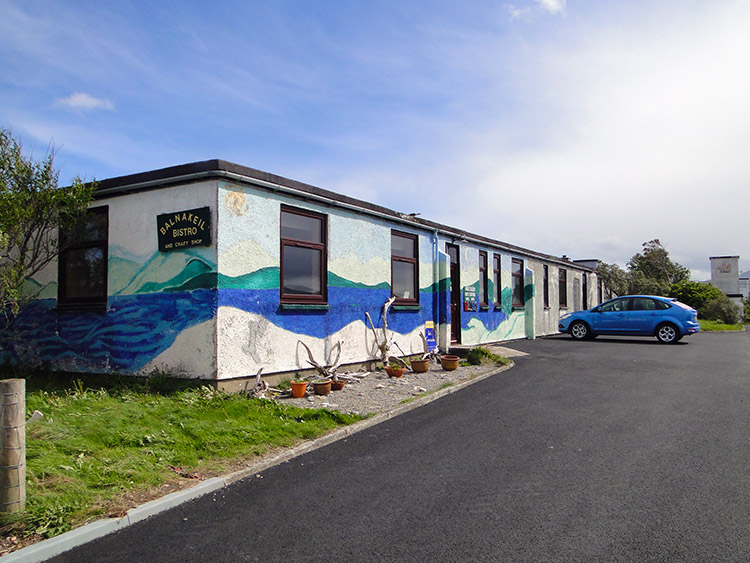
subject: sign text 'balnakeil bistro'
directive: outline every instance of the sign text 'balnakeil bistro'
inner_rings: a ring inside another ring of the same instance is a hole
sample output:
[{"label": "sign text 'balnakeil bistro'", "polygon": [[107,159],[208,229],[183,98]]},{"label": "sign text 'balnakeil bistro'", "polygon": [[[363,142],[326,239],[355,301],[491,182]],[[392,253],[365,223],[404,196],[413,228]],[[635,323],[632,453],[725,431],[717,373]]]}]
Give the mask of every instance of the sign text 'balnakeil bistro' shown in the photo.
[{"label": "sign text 'balnakeil bistro'", "polygon": [[210,211],[209,207],[195,209],[164,214],[157,216],[158,243],[160,252],[183,249],[200,246],[210,246],[211,242]]}]

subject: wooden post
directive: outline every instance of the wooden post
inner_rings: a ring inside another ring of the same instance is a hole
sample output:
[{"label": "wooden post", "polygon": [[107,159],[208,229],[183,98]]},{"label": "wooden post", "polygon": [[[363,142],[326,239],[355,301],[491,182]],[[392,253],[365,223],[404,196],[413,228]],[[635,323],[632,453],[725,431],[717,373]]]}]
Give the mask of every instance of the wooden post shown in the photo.
[{"label": "wooden post", "polygon": [[25,488],[26,480],[25,435],[25,379],[7,379],[0,382],[0,512],[15,512],[24,510],[26,494]]}]

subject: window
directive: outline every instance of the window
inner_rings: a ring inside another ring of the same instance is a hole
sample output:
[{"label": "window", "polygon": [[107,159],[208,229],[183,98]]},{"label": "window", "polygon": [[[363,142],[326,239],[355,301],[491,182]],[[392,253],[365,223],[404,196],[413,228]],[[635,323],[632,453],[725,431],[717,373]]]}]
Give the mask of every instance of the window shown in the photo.
[{"label": "window", "polygon": [[543,289],[544,307],[549,309],[549,269],[548,265],[543,265]]},{"label": "window", "polygon": [[488,256],[486,251],[479,251],[479,293],[478,297],[479,305],[484,307],[488,307]]},{"label": "window", "polygon": [[559,271],[559,307],[567,307],[567,270],[560,268]]},{"label": "window", "polygon": [[416,235],[392,231],[391,236],[391,280],[392,296],[396,298],[395,304],[415,305],[419,303],[418,288],[418,240]]},{"label": "window", "polygon": [[76,224],[71,230],[61,232],[59,239],[60,252],[58,262],[58,307],[63,308],[97,309],[106,307],[107,298],[108,234],[108,206],[90,209]]},{"label": "window", "polygon": [[289,303],[327,303],[327,245],[326,216],[312,212],[281,206],[281,270],[280,275],[281,301]]},{"label": "window", "polygon": [[628,310],[631,299],[629,298],[624,298],[618,299],[605,303],[599,308],[603,312],[624,312]]},{"label": "window", "polygon": [[501,256],[497,254],[493,254],[493,272],[494,290],[494,294],[493,298],[496,305],[500,306],[501,304],[502,291],[501,278]]},{"label": "window", "polygon": [[511,271],[512,277],[512,291],[513,307],[522,307],[525,305],[524,292],[523,261],[519,259],[512,259]]}]

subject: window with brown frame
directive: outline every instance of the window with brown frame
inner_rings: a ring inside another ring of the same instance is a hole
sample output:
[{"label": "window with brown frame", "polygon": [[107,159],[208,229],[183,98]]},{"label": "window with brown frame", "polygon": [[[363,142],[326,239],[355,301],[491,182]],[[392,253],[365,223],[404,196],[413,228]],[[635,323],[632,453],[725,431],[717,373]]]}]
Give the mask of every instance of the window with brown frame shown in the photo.
[{"label": "window with brown frame", "polygon": [[513,307],[522,307],[525,305],[524,292],[523,260],[513,258],[511,266],[512,282],[512,301]]},{"label": "window with brown frame", "polygon": [[501,305],[502,290],[501,277],[501,256],[498,254],[493,254],[493,280],[494,284],[493,293],[494,293],[493,298],[494,302],[497,306]]},{"label": "window with brown frame", "polygon": [[392,296],[396,298],[393,304],[400,305],[415,305],[419,303],[418,279],[418,239],[416,235],[391,230],[391,282]]},{"label": "window with brown frame", "polygon": [[62,309],[105,309],[107,302],[108,241],[108,206],[91,208],[70,230],[61,232],[59,237],[58,278],[58,307]]},{"label": "window with brown frame", "polygon": [[488,256],[486,251],[479,251],[479,293],[478,297],[479,305],[483,307],[488,307]]},{"label": "window with brown frame", "polygon": [[327,304],[327,216],[310,211],[281,206],[281,252],[280,293],[281,301],[285,303],[316,304]]},{"label": "window with brown frame", "polygon": [[565,308],[566,308],[568,303],[567,294],[567,270],[560,268],[559,271],[559,306]]}]

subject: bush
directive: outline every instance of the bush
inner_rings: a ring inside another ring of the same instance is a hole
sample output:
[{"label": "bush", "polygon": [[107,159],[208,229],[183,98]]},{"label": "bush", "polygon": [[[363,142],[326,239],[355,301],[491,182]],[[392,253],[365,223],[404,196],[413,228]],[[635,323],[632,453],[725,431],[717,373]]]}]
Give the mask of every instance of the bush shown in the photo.
[{"label": "bush", "polygon": [[702,282],[685,281],[672,285],[669,291],[669,296],[677,298],[680,301],[700,311],[704,308],[706,304],[712,300],[721,298],[724,295],[721,290],[711,284]]},{"label": "bush", "polygon": [[727,324],[734,324],[739,323],[742,317],[740,307],[734,304],[727,296],[722,294],[719,298],[713,299],[707,303],[699,312],[700,317],[704,319],[721,321]]}]

